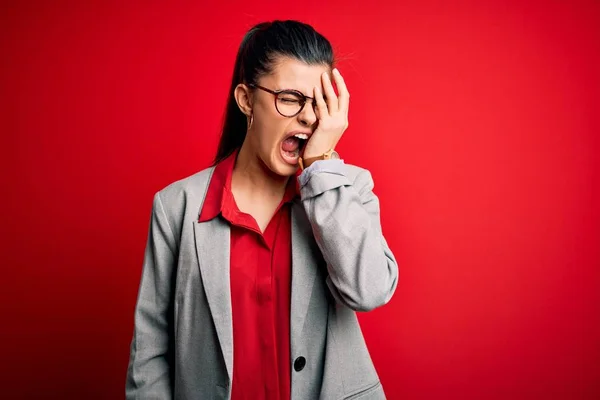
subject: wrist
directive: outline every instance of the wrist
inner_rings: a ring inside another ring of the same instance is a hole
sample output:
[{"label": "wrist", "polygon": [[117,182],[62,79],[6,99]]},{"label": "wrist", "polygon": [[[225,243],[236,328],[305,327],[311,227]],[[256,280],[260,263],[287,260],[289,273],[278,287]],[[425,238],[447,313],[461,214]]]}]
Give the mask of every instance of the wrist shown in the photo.
[{"label": "wrist", "polygon": [[332,147],[330,149],[319,154],[314,156],[310,155],[303,154],[299,159],[300,168],[303,170],[307,168],[315,162],[320,160],[341,159],[339,155]]}]

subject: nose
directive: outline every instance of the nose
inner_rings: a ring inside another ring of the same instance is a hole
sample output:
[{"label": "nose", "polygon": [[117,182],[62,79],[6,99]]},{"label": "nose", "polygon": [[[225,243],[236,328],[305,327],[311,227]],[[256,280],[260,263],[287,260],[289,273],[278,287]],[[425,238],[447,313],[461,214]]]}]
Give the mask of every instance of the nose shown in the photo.
[{"label": "nose", "polygon": [[314,100],[308,100],[305,104],[302,110],[298,115],[299,122],[304,126],[310,126],[314,125],[317,120],[317,118],[314,107]]}]

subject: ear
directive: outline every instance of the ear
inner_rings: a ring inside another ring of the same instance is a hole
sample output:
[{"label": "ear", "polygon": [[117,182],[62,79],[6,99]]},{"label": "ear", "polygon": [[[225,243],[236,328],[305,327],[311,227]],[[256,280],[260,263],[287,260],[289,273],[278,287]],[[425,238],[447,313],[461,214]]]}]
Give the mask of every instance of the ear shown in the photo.
[{"label": "ear", "polygon": [[246,116],[250,117],[252,114],[252,93],[249,87],[244,84],[238,84],[234,91],[234,96],[236,101],[239,108]]}]

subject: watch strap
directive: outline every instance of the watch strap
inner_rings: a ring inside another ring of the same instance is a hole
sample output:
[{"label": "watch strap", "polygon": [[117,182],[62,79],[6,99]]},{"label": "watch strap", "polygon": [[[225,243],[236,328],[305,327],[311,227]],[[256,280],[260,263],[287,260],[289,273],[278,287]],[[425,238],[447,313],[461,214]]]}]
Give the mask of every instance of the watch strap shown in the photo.
[{"label": "watch strap", "polygon": [[325,160],[330,158],[332,153],[333,153],[334,149],[330,149],[330,150],[320,155],[315,157],[311,157],[304,159],[301,157],[299,158],[299,162],[301,169],[302,170],[303,170],[308,167],[314,162],[320,160]]}]

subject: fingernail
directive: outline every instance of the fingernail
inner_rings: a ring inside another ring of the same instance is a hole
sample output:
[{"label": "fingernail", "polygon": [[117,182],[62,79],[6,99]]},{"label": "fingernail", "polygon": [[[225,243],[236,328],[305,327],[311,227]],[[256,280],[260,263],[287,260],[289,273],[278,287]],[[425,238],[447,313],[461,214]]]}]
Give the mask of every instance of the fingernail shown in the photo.
[{"label": "fingernail", "polygon": [[333,73],[339,74],[339,70],[336,68],[334,68],[333,71]]}]

